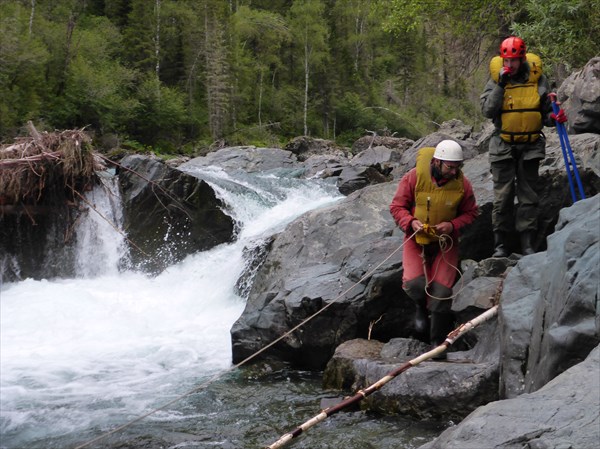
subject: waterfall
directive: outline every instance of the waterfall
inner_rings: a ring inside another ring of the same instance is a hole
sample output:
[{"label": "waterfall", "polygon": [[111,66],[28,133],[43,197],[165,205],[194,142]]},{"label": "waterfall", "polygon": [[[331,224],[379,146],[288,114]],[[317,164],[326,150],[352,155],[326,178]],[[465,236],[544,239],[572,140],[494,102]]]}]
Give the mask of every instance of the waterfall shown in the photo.
[{"label": "waterfall", "polygon": [[[216,168],[206,168],[194,174],[208,181],[227,205],[227,212],[236,219],[238,230],[237,240],[188,257],[155,277],[124,269],[125,247],[124,237],[113,228],[121,224],[120,201],[114,189],[98,188],[86,197],[94,207],[77,223],[77,277],[71,279],[31,280],[3,284],[0,288],[0,393],[2,400],[0,415],[0,447],[5,448],[69,447],[96,436],[100,429],[112,428],[167,402],[204,379],[230,367],[231,355],[229,328],[244,309],[244,300],[236,291],[236,283],[251,261],[244,260],[245,248],[255,246],[304,212],[338,200],[340,196],[334,186],[321,181],[296,179],[284,173],[252,176],[247,174],[229,175]],[[180,410],[171,419],[180,419]]]},{"label": "waterfall", "polygon": [[106,176],[101,178],[102,183],[86,194],[86,201],[90,207],[85,209],[79,219],[76,231],[76,254],[75,271],[79,277],[89,278],[109,274],[117,274],[122,263],[127,256],[127,247],[125,237],[122,231],[123,217],[120,193],[117,185],[118,181],[115,176]]}]

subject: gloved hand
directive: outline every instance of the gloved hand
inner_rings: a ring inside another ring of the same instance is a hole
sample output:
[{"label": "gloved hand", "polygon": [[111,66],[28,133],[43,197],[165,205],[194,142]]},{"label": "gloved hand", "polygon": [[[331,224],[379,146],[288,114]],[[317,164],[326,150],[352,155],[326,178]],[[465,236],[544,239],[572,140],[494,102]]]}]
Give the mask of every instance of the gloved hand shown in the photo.
[{"label": "gloved hand", "polygon": [[564,123],[567,121],[567,117],[564,110],[561,108],[560,108],[558,113],[557,114],[553,113],[550,114],[550,117],[559,123]]},{"label": "gloved hand", "polygon": [[511,68],[509,67],[502,67],[499,73],[499,79],[498,84],[502,87],[504,87],[508,82],[512,73]]}]

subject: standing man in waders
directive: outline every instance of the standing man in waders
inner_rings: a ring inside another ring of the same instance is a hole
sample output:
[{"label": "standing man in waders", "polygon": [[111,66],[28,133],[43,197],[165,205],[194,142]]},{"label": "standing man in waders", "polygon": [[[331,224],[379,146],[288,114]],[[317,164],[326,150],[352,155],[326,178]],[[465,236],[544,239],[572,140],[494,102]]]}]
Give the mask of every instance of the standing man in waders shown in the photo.
[{"label": "standing man in waders", "polygon": [[[556,116],[552,111],[548,80],[542,72],[542,64],[539,56],[527,52],[525,42],[518,37],[510,36],[500,44],[500,55],[493,58],[490,63],[490,78],[480,98],[482,114],[493,121],[495,131],[489,143],[489,156],[494,188],[492,219],[495,252],[492,257],[505,257],[509,255],[507,238],[514,228],[519,234],[522,254],[526,255],[535,254],[534,238],[537,233],[539,199],[537,192],[539,163],[545,156],[545,138],[542,132],[543,125],[554,126],[554,120],[564,123],[567,119],[562,108]],[[515,191],[518,202],[515,215],[514,206]]]},{"label": "standing man in waders", "polygon": [[[459,253],[458,240],[460,230],[473,222],[479,213],[471,184],[461,171],[463,160],[463,152],[461,146],[453,140],[444,140],[434,147],[421,148],[417,157],[416,167],[411,170],[401,179],[390,207],[391,213],[396,223],[406,233],[403,251],[403,289],[416,305],[415,329],[420,335],[429,331],[429,342],[436,347],[443,342],[448,334],[454,327],[454,317],[451,310],[452,289],[458,272]],[[446,354],[442,353],[440,358],[445,358]],[[432,314],[429,322],[428,311]]]}]

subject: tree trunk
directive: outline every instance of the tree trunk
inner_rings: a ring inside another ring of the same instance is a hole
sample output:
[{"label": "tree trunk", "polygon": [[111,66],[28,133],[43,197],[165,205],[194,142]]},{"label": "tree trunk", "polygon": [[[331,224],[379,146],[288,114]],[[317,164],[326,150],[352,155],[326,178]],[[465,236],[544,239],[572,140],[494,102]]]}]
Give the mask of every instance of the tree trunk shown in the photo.
[{"label": "tree trunk", "polygon": [[227,122],[227,115],[229,111],[230,86],[229,75],[230,70],[227,60],[227,48],[224,41],[224,31],[214,11],[208,11],[208,7],[205,11],[205,44],[206,48],[207,96],[208,103],[209,125],[211,136],[215,139],[219,139],[224,135]]},{"label": "tree trunk", "polygon": [[36,4],[35,0],[31,0],[31,10],[29,22],[29,36],[31,37],[32,34],[33,22],[35,14],[35,10]]},{"label": "tree trunk", "polygon": [[159,79],[160,63],[160,16],[161,0],[155,0],[155,17],[156,21],[155,38],[155,71],[157,79]]},{"label": "tree trunk", "polygon": [[305,71],[305,78],[304,101],[304,113],[303,117],[304,127],[304,135],[306,136],[308,135],[307,120],[308,100],[309,78],[309,56],[310,50],[309,46],[307,42],[308,38],[306,36],[305,45],[305,61],[304,65]]}]

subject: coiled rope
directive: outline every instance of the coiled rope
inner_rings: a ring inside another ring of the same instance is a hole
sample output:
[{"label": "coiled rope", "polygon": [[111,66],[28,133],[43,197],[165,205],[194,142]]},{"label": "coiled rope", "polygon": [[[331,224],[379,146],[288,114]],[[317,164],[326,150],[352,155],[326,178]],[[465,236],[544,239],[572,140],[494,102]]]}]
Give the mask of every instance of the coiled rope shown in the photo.
[{"label": "coiled rope", "polygon": [[442,261],[452,268],[457,272],[461,286],[457,292],[447,297],[438,297],[430,293],[429,288],[428,289],[430,282],[427,275],[427,273],[425,250],[424,246],[421,255],[423,263],[423,270],[425,278],[425,291],[426,295],[435,300],[447,300],[455,298],[464,288],[463,275],[459,268],[449,263],[445,258],[445,254],[451,250],[454,244],[454,241],[450,235],[446,234],[442,234],[440,235],[434,235],[438,238],[441,254],[441,260],[438,259],[432,278],[435,278],[441,262]]},{"label": "coiled rope", "polygon": [[123,430],[164,409],[193,394],[200,391],[226,374],[235,370],[244,365],[279,342],[284,339],[344,297],[353,289],[358,285],[371,276],[384,264],[398,252],[418,231],[415,231],[412,235],[404,240],[404,242],[393,251],[376,266],[366,273],[356,282],[330,302],[273,341],[257,351],[238,363],[225,370],[218,373],[199,385],[175,398],[159,407],[152,410],[128,422],[102,434],[95,438],[75,447],[74,449],[82,449],[107,437]]}]

